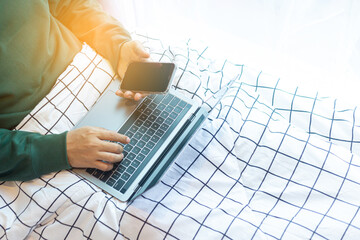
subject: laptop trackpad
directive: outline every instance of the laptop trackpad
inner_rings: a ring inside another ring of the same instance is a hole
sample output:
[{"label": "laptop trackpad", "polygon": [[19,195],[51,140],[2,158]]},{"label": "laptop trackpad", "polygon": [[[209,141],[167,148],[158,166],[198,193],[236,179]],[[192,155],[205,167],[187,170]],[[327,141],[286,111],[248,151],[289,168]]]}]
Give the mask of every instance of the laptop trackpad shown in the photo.
[{"label": "laptop trackpad", "polygon": [[117,131],[125,122],[141,101],[136,102],[136,101],[123,98],[118,96],[112,91],[107,91],[98,101],[87,114],[74,128],[79,128],[85,126],[95,126],[105,128],[113,131]]}]

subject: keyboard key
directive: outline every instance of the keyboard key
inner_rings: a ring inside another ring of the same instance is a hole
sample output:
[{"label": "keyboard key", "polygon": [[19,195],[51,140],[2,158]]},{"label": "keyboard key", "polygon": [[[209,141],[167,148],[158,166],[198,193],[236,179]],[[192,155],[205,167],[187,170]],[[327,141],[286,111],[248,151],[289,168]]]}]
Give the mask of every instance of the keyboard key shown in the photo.
[{"label": "keyboard key", "polygon": [[147,155],[150,151],[150,149],[146,147],[144,147],[141,151],[142,154]]},{"label": "keyboard key", "polygon": [[160,116],[165,119],[169,116],[169,113],[165,111],[161,113]]},{"label": "keyboard key", "polygon": [[166,105],[162,103],[158,105],[157,109],[160,109],[158,110],[163,111],[165,109]]},{"label": "keyboard key", "polygon": [[176,119],[178,115],[177,113],[173,112],[170,114],[170,116],[172,119]]},{"label": "keyboard key", "polygon": [[120,189],[125,183],[125,181],[121,179],[119,179],[114,186],[114,187],[116,190],[120,190]]},{"label": "keyboard key", "polygon": [[161,94],[160,94],[156,95],[156,96],[153,101],[155,103],[160,103],[162,99],[163,99],[165,95]]},{"label": "keyboard key", "polygon": [[155,145],[155,143],[154,143],[151,141],[147,143],[146,146],[147,147],[150,149],[152,149]]},{"label": "keyboard key", "polygon": [[130,138],[132,138],[134,135],[134,133],[130,131],[129,131],[124,135]]},{"label": "keyboard key", "polygon": [[132,166],[135,168],[137,168],[140,164],[140,162],[136,160],[134,160],[131,165]]},{"label": "keyboard key", "polygon": [[[118,176],[116,178],[119,178],[122,172],[123,173],[126,169],[126,167],[121,165],[120,165],[117,170],[118,172],[117,171]],[[114,171],[113,178],[114,176],[114,179],[116,175]]]},{"label": "keyboard key", "polygon": [[178,106],[174,109],[174,112],[179,113],[182,111],[182,108]]},{"label": "keyboard key", "polygon": [[116,181],[112,178],[110,178],[106,181],[106,185],[107,184],[111,186],[113,186],[114,185]]},{"label": "keyboard key", "polygon": [[179,98],[175,97],[174,97],[170,103],[169,105],[173,107],[175,107],[180,100]]},{"label": "keyboard key", "polygon": [[122,160],[121,163],[123,166],[128,167],[131,163],[129,160],[125,159],[126,160]]},{"label": "keyboard key", "polygon": [[155,116],[159,116],[161,114],[161,110],[157,109],[156,108],[153,112],[153,113]]},{"label": "keyboard key", "polygon": [[156,132],[154,130],[150,128],[151,129],[148,129],[146,133],[151,136]]},{"label": "keyboard key", "polygon": [[165,119],[161,117],[159,117],[156,119],[156,123],[161,124],[163,123]]},{"label": "keyboard key", "polygon": [[154,122],[151,126],[152,129],[157,130],[160,126],[158,123]]},{"label": "keyboard key", "polygon": [[[136,155],[132,152],[130,154],[129,152],[127,159],[131,160],[135,159]],[[133,149],[133,151],[134,151],[134,150]]]},{"label": "keyboard key", "polygon": [[143,114],[141,115],[140,115],[139,119],[143,121],[145,121],[147,119],[147,115]]},{"label": "keyboard key", "polygon": [[125,171],[127,169],[123,166],[120,167],[122,167],[122,171],[121,172],[118,168],[117,170],[118,171],[116,171],[112,174],[112,178],[117,179],[119,179],[121,175],[121,173]]},{"label": "keyboard key", "polygon": [[167,106],[165,109],[166,112],[171,113],[173,111],[174,107],[170,106]]},{"label": "keyboard key", "polygon": [[150,94],[152,95],[148,95],[147,98],[152,99],[156,97],[156,94]]},{"label": "keyboard key", "polygon": [[147,105],[143,104],[135,111],[142,112],[144,112],[147,107]]},{"label": "keyboard key", "polygon": [[143,121],[142,121],[138,119],[138,120],[135,121],[134,125],[140,127],[143,123]]},{"label": "keyboard key", "polygon": [[135,146],[132,151],[134,154],[138,154],[139,153],[141,149],[139,147]]},{"label": "keyboard key", "polygon": [[142,138],[143,135],[140,131],[138,132],[134,135],[134,138],[138,139],[138,140]]},{"label": "keyboard key", "polygon": [[124,151],[129,152],[130,152],[133,147],[132,145],[128,144],[124,147]]},{"label": "keyboard key", "polygon": [[104,182],[106,182],[108,180],[112,173],[112,171],[107,171],[105,172],[101,175],[99,179]]},{"label": "keyboard key", "polygon": [[150,120],[146,120],[148,121],[145,121],[144,126],[148,128],[151,126],[152,122]]},{"label": "keyboard key", "polygon": [[126,171],[128,173],[131,175],[135,170],[135,168],[131,166],[129,166]]},{"label": "keyboard key", "polygon": [[142,134],[143,134],[147,131],[148,127],[146,127],[145,125],[141,127],[140,128],[138,132]]},{"label": "keyboard key", "polygon": [[139,155],[137,155],[136,159],[140,161],[144,160],[145,156],[145,154],[144,156],[141,152]]},{"label": "keyboard key", "polygon": [[174,120],[172,118],[168,118],[165,120],[165,124],[171,125],[172,124]]},{"label": "keyboard key", "polygon": [[144,136],[143,134],[142,140],[146,142],[150,140],[150,136],[146,134]]},{"label": "keyboard key", "polygon": [[149,103],[151,104],[147,107],[152,110],[153,110],[158,106],[154,103]]},{"label": "keyboard key", "polygon": [[153,137],[152,135],[151,141],[155,142],[155,143],[159,141],[157,140],[161,139],[157,136],[155,134]]},{"label": "keyboard key", "polygon": [[155,134],[160,137],[163,136],[164,132],[163,130],[159,129],[158,129]]},{"label": "keyboard key", "polygon": [[170,126],[165,123],[161,125],[160,128],[161,130],[166,131],[169,127]]},{"label": "keyboard key", "polygon": [[147,104],[146,105],[150,104],[151,100],[150,98],[145,98],[143,102],[143,104]]},{"label": "keyboard key", "polygon": [[87,172],[91,174],[97,169],[93,168],[87,168],[86,171]]},{"label": "keyboard key", "polygon": [[130,131],[131,131],[135,133],[135,132],[140,128],[134,125],[132,125],[130,129]]},{"label": "keyboard key", "polygon": [[152,110],[148,108],[146,110],[145,108],[144,114],[149,115],[152,113]]},{"label": "keyboard key", "polygon": [[121,179],[125,180],[125,181],[129,179],[130,177],[130,175],[126,172],[124,172],[121,177]]},{"label": "keyboard key", "polygon": [[148,120],[152,122],[156,120],[155,119],[158,117],[156,116],[152,114],[152,116],[151,114],[148,118]]},{"label": "keyboard key", "polygon": [[99,178],[103,172],[103,171],[96,169],[93,173],[92,175],[96,177],[97,178]]},{"label": "keyboard key", "polygon": [[181,100],[178,104],[178,106],[181,106],[179,107],[184,108],[185,107],[187,103],[185,101]]},{"label": "keyboard key", "polygon": [[173,97],[173,95],[170,94],[166,95],[166,96],[162,101],[162,103],[167,105],[172,99]]},{"label": "keyboard key", "polygon": [[133,146],[137,144],[136,143],[139,141],[135,138],[132,138],[129,144]]},{"label": "keyboard key", "polygon": [[143,148],[145,146],[146,142],[145,142],[141,140],[142,141],[139,141],[137,145],[139,148]]}]

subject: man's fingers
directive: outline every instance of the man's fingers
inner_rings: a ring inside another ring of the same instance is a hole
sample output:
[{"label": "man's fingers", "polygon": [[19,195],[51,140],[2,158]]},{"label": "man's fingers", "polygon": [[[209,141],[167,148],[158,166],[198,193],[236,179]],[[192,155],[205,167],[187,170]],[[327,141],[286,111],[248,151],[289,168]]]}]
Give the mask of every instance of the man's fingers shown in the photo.
[{"label": "man's fingers", "polygon": [[143,97],[144,96],[140,93],[135,93],[134,98],[135,101],[138,101],[142,99]]},{"label": "man's fingers", "polygon": [[110,142],[102,141],[101,145],[99,149],[100,151],[105,152],[109,152],[119,154],[123,152],[123,147],[120,145],[119,144]]},{"label": "man's fingers", "polygon": [[145,60],[150,57],[150,55],[143,46],[140,42],[136,41],[133,42],[135,43],[133,49],[135,54],[139,60]]},{"label": "man's fingers", "polygon": [[108,171],[112,169],[113,168],[113,164],[111,163],[109,163],[101,161],[96,161],[94,165],[96,165],[93,167],[103,171]]},{"label": "man's fingers", "polygon": [[122,153],[120,154],[111,153],[107,152],[99,152],[98,155],[98,159],[104,161],[111,163],[114,163],[119,162],[123,159],[124,155]]},{"label": "man's fingers", "polygon": [[129,98],[133,98],[134,94],[134,93],[130,91],[126,91],[124,94],[124,97]]},{"label": "man's fingers", "polygon": [[115,92],[115,93],[117,96],[124,97],[124,94],[120,89]]},{"label": "man's fingers", "polygon": [[107,140],[111,141],[120,142],[126,144],[130,142],[130,141],[129,137],[126,136],[115,132],[104,129],[99,128],[100,130],[98,134],[98,138],[102,140]]}]

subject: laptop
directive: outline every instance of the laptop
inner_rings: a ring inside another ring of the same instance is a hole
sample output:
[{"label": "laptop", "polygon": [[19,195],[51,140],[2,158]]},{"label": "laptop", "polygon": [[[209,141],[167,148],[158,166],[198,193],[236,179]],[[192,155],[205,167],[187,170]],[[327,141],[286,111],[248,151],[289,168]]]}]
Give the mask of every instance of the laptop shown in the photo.
[{"label": "laptop", "polygon": [[[206,109],[206,103],[204,107],[199,106],[195,101],[186,97],[177,91],[170,89],[167,94],[160,94],[150,95],[138,102],[116,96],[115,92],[118,87],[113,82],[106,91],[87,114],[74,128],[79,128],[85,126],[93,126],[102,127],[128,136],[131,140],[129,144],[122,144],[124,148],[124,157],[121,162],[114,164],[114,168],[109,171],[103,171],[91,168],[83,169],[74,169],[74,171],[121,201],[131,201],[148,189],[156,184],[189,140],[207,117],[210,111]],[[226,90],[230,87],[228,83]]]}]

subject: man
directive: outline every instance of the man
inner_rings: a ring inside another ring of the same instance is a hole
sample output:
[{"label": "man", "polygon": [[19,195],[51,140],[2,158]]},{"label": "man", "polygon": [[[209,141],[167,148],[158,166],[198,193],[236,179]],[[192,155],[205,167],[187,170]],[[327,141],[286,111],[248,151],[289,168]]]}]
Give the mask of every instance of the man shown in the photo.
[{"label": "man", "polygon": [[[82,42],[85,42],[110,61],[114,70],[117,70],[119,76],[123,77],[129,63],[133,61],[145,61],[149,56],[139,42],[132,41],[128,32],[114,19],[103,12],[96,0],[36,0],[30,1],[13,0],[0,2],[0,164],[0,180],[29,180],[50,172],[76,167],[84,167],[97,168],[104,171],[109,170],[113,167],[113,163],[121,161],[123,157],[121,146],[106,140],[128,143],[131,139],[120,134],[103,129],[91,127],[82,128],[60,134],[44,135],[29,132],[12,130],[36,105],[43,98],[48,94],[58,77],[71,62],[75,55],[81,50]],[[116,94],[123,97],[139,100],[144,96],[140,93],[122,92],[118,90]]]}]

